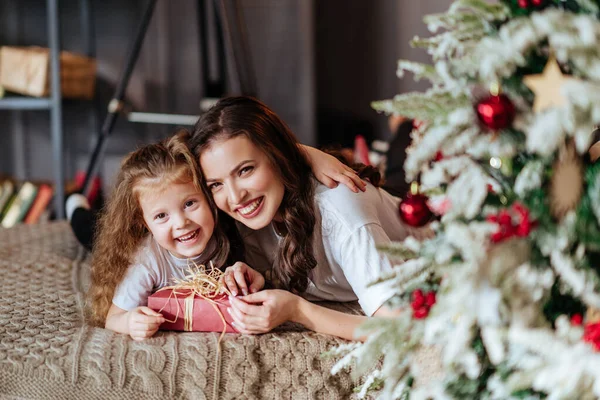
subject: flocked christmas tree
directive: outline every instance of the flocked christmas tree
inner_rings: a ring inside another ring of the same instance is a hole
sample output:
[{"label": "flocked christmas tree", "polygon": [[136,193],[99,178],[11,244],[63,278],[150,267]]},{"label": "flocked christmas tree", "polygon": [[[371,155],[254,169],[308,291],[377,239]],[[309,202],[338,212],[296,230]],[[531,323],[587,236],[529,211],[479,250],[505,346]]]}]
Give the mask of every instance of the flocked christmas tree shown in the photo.
[{"label": "flocked christmas tree", "polygon": [[[583,399],[600,398],[600,175],[600,165],[590,153],[596,126],[600,121],[600,1],[596,0],[457,0],[446,13],[424,18],[434,36],[426,39],[415,38],[413,45],[426,48],[433,58],[433,66],[400,60],[398,76],[408,71],[433,83],[428,92],[397,95],[394,99],[373,103],[376,110],[404,115],[423,122],[412,131],[413,141],[404,167],[409,180],[419,181],[421,194],[406,198],[399,213],[408,222],[416,226],[428,221],[428,208],[441,216],[429,225],[436,231],[432,239],[420,242],[411,238],[382,250],[398,261],[395,275],[381,278],[393,282],[398,292],[389,305],[402,311],[396,319],[372,319],[361,330],[371,335],[364,344],[349,344],[333,351],[342,357],[333,372],[351,364],[366,378],[360,394],[374,388],[382,398],[463,398],[496,399],[524,398]],[[424,349],[439,349],[442,373],[435,379],[419,380],[418,363]]]}]

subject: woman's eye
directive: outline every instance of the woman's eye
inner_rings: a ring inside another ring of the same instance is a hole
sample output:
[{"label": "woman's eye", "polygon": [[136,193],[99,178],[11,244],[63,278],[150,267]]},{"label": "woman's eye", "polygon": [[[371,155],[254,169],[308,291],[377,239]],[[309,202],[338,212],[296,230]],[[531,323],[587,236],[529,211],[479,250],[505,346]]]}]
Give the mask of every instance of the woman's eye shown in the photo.
[{"label": "woman's eye", "polygon": [[209,185],[209,189],[212,191],[216,190],[221,184],[219,183],[213,183]]},{"label": "woman's eye", "polygon": [[154,218],[155,220],[160,219],[164,219],[166,217],[166,213],[158,213]]},{"label": "woman's eye", "polygon": [[255,168],[252,166],[247,166],[240,169],[239,174],[241,175],[246,174],[252,171]]}]

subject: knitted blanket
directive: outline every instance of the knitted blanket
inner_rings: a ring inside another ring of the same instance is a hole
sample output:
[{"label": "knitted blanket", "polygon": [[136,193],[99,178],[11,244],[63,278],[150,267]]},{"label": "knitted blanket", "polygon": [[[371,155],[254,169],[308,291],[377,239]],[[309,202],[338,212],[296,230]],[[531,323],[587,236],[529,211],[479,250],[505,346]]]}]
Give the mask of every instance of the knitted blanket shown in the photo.
[{"label": "knitted blanket", "polygon": [[[169,399],[348,399],[357,383],[347,373],[332,377],[329,372],[335,360],[321,358],[323,352],[345,341],[336,338],[307,331],[296,325],[286,325],[271,333],[257,336],[226,334],[217,352],[219,333],[189,333],[159,332],[153,338],[137,343],[125,335],[87,326],[83,320],[83,300],[89,277],[89,256],[77,243],[65,221],[39,225],[26,225],[0,231],[0,397],[38,399]],[[359,312],[356,303],[329,305],[345,312]]]}]

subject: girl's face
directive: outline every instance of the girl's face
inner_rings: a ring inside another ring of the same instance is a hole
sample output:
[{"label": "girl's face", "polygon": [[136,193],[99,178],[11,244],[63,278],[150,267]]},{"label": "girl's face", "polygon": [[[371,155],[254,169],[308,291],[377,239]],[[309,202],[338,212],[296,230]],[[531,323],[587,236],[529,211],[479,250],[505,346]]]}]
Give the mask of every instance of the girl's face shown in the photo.
[{"label": "girl's face", "polygon": [[214,219],[210,206],[203,193],[191,182],[188,183],[176,183],[168,185],[165,189],[156,191],[149,189],[143,189],[138,197],[146,225],[160,246],[167,250],[177,257],[182,258],[195,257],[203,252],[213,233],[214,227]]},{"label": "girl's face", "polygon": [[285,189],[280,176],[274,168],[264,152],[257,147],[244,135],[239,135],[235,137],[214,142],[209,148],[203,151],[200,157],[200,162],[207,184],[213,195],[216,206],[251,229],[258,230],[270,224],[273,220],[280,221],[278,211],[283,199]]}]

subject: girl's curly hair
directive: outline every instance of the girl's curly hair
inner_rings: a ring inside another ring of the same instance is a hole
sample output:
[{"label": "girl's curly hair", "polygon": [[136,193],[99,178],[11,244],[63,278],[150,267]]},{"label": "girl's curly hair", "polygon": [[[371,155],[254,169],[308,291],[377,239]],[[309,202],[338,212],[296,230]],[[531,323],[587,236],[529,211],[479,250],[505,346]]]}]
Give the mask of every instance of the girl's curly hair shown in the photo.
[{"label": "girl's curly hair", "polygon": [[145,146],[129,154],[123,162],[117,178],[114,190],[106,206],[102,211],[98,224],[96,238],[92,252],[91,285],[88,295],[87,307],[88,321],[93,325],[103,327],[117,286],[121,282],[137,251],[140,244],[149,233],[144,221],[139,203],[139,193],[149,185],[162,189],[169,184],[193,182],[204,195],[211,207],[215,221],[215,228],[211,240],[217,245],[208,247],[215,249],[212,254],[207,255],[218,267],[225,263],[230,247],[228,238],[218,224],[217,208],[206,188],[202,185],[198,162],[189,149],[187,143],[190,136],[188,131],[182,129],[169,138],[158,143]]}]

